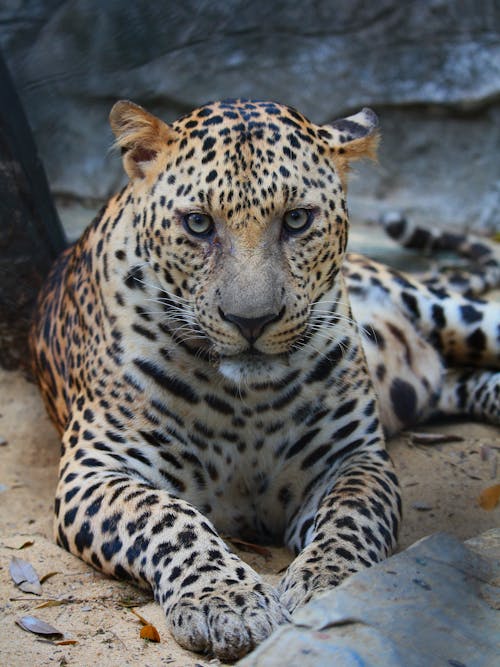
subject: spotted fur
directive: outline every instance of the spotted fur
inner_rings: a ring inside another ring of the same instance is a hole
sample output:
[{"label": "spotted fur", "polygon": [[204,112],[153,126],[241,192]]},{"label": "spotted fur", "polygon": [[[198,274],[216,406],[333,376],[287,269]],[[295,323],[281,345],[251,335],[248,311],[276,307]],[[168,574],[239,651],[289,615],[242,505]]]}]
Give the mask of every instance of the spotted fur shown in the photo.
[{"label": "spotted fur", "polygon": [[[360,256],[345,257],[347,238],[345,183],[349,160],[373,155],[377,144],[376,116],[369,110],[320,128],[291,108],[268,102],[226,101],[198,109],[169,126],[130,102],[120,102],[112,109],[111,122],[131,182],[106,205],[76,245],[60,257],[40,298],[32,335],[36,372],[49,413],[62,436],[62,453],[55,509],[57,542],[105,573],[151,588],[164,610],[170,630],[183,646],[227,659],[240,657],[263,639],[297,607],[350,574],[385,558],[395,546],[401,510],[397,479],[385,449],[383,428],[390,433],[442,411],[498,419],[498,307],[437,291]],[[218,532],[268,543],[283,542],[297,555],[276,591],[229,551]],[[469,366],[466,378],[447,368],[457,365]]]}]

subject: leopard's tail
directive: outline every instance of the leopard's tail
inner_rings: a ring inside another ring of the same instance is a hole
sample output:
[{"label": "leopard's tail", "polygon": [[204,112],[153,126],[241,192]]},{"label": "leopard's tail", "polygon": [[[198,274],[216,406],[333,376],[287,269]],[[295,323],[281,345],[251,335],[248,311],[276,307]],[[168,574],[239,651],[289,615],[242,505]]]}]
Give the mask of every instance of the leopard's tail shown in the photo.
[{"label": "leopard's tail", "polygon": [[444,376],[442,385],[437,399],[437,403],[434,407],[434,416],[467,415],[481,421],[494,424],[500,424],[500,372],[473,368],[454,368],[447,370]]},{"label": "leopard's tail", "polygon": [[500,287],[500,262],[496,255],[494,247],[485,241],[466,234],[461,234],[417,226],[410,222],[400,212],[391,212],[383,215],[380,220],[387,234],[404,247],[417,250],[431,255],[438,252],[452,252],[467,261],[467,266],[462,269],[456,265],[450,268],[441,268],[437,271],[419,277],[420,281],[429,287],[437,290],[442,289],[449,289],[469,297],[474,297],[496,288]]}]

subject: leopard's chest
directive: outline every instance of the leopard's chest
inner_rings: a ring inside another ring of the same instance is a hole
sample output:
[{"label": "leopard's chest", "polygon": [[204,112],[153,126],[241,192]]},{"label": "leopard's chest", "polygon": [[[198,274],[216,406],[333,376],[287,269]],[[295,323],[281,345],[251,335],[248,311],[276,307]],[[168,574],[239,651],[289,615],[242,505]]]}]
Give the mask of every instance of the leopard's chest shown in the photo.
[{"label": "leopard's chest", "polygon": [[287,488],[297,473],[295,462],[287,459],[286,453],[297,437],[298,428],[293,419],[293,409],[278,413],[268,404],[265,410],[261,403],[258,410],[251,410],[244,401],[235,399],[231,404],[233,414],[224,414],[213,407],[215,401],[206,409],[198,409],[183,431],[178,442],[169,445],[169,453],[176,451],[177,459],[189,462],[183,468],[171,471],[184,479],[183,497],[202,510],[214,523],[218,529],[230,535],[241,535],[256,541],[258,537],[272,541],[281,537],[285,525],[288,506]]},{"label": "leopard's chest", "polygon": [[[253,540],[276,541],[281,537],[289,515],[300,502],[310,473],[300,468],[300,460],[291,455],[299,439],[311,430],[304,422],[304,416],[314,414],[321,397],[316,388],[296,390],[302,383],[298,377],[294,386],[260,389],[253,392],[225,384],[206,369],[202,378],[196,370],[177,364],[171,367],[164,366],[161,377],[168,387],[153,381],[142,384],[141,418],[135,421],[134,430],[144,439],[152,465],[148,473],[153,483],[168,490],[193,504],[214,523],[217,529],[229,535],[245,536]],[[127,378],[134,372],[128,368]]]}]

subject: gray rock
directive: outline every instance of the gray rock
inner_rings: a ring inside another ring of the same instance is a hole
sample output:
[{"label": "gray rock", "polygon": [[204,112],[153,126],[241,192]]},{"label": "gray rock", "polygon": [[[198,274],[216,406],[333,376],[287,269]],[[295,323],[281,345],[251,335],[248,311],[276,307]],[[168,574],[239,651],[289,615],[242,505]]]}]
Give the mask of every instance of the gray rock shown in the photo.
[{"label": "gray rock", "polygon": [[[381,170],[353,186],[354,210],[363,214],[377,204],[376,199],[393,197],[425,218],[425,210],[435,210],[439,218],[466,228],[476,223],[488,230],[498,218],[499,203],[498,127],[500,80],[500,4],[492,0],[476,4],[471,0],[428,0],[416,3],[381,0],[375,3],[352,0],[305,3],[223,0],[164,3],[81,0],[41,0],[20,5],[19,0],[4,0],[0,8],[0,44],[10,67],[34,131],[53,191],[70,197],[104,199],[122,182],[120,161],[106,151],[112,140],[106,117],[114,100],[129,97],[168,120],[209,99],[237,96],[271,98],[296,106],[316,122],[325,122],[367,104],[380,109],[385,140]],[[443,109],[437,118],[427,105]]]},{"label": "gray rock", "polygon": [[[340,586],[317,597],[293,613],[291,624],[282,626],[251,654],[236,664],[242,667],[317,667],[328,665],[339,667],[415,667],[440,665],[478,667],[497,664],[500,649],[499,612],[500,599],[498,545],[500,531],[496,530],[486,539],[477,539],[469,549],[453,537],[443,533],[424,538],[405,551],[347,579]],[[496,552],[489,553],[492,544],[497,546]]]}]

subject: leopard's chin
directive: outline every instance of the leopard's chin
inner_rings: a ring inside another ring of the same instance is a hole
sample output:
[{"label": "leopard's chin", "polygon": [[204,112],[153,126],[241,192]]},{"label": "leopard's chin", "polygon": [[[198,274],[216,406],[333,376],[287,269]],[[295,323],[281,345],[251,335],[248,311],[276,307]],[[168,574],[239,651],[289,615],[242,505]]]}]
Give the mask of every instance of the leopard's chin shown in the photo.
[{"label": "leopard's chin", "polygon": [[290,371],[289,361],[287,355],[269,355],[251,352],[247,352],[238,355],[223,357],[219,359],[218,369],[223,377],[238,385],[257,385],[280,382]]}]

